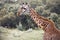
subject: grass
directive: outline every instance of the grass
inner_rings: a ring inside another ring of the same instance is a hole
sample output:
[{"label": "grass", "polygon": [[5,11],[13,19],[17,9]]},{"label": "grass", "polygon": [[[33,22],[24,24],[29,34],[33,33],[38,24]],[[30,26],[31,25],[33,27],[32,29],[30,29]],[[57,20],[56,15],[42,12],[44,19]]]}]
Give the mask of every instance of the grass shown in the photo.
[{"label": "grass", "polygon": [[21,31],[17,29],[9,29],[1,27],[0,28],[0,40],[42,40],[43,38],[43,31],[41,30],[33,30],[29,32],[30,31]]}]

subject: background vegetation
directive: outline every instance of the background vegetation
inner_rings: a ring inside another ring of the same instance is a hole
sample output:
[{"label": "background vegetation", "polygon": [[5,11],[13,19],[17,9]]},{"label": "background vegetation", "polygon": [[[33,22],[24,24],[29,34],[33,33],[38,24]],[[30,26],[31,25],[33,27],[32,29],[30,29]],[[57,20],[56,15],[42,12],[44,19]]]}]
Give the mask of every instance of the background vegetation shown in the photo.
[{"label": "background vegetation", "polygon": [[[38,14],[42,15],[43,16],[54,21],[55,23],[57,28],[60,29],[60,0],[14,0],[12,1],[12,0],[0,0],[0,30],[1,30],[0,34],[2,31],[4,31],[4,30],[2,30],[3,28],[1,28],[1,27],[4,27],[4,28],[11,28],[11,30],[15,28],[20,30],[28,30],[29,28],[35,29],[35,30],[38,29],[37,25],[34,23],[34,21],[31,19],[31,17],[26,14],[26,15],[17,16],[16,14],[18,10],[18,9],[23,2],[25,3],[25,2],[28,2],[30,6],[36,10],[36,12],[38,12]],[[33,39],[33,37],[32,37],[32,39],[29,37],[29,39],[28,40],[30,39],[32,40],[41,40],[38,38],[38,39]],[[39,34],[39,35],[42,35],[42,34]],[[35,32],[34,30],[33,32]],[[32,32],[31,34],[33,34]],[[39,38],[40,36],[38,36]],[[23,38],[21,40],[23,40]],[[9,29],[8,30],[9,30]],[[37,31],[36,31],[37,32]],[[42,31],[41,31],[42,32]],[[30,34],[30,33],[29,34]],[[36,34],[35,34],[36,35]],[[34,35],[33,36],[34,36]],[[25,40],[25,39],[24,40]]]},{"label": "background vegetation", "polygon": [[[11,28],[18,28],[22,27],[20,28],[25,30],[31,28],[36,29],[34,28],[38,26],[33,22],[33,21],[30,16],[26,15],[24,16],[23,14],[21,17],[17,17],[16,15],[17,11],[20,6],[20,3],[21,5],[24,1],[24,3],[28,2],[32,8],[33,8],[41,15],[47,18],[48,18],[52,19],[55,23],[57,28],[59,28],[60,24],[59,25],[60,21],[59,22],[60,18],[60,1],[58,0],[29,0],[31,1],[27,0],[29,1],[25,0],[12,0],[14,1],[10,0],[11,1],[7,0],[3,1],[5,0],[1,0],[0,3],[1,7],[0,5],[0,26],[6,27],[4,26]],[[19,27],[19,25],[20,25],[20,26]]]}]

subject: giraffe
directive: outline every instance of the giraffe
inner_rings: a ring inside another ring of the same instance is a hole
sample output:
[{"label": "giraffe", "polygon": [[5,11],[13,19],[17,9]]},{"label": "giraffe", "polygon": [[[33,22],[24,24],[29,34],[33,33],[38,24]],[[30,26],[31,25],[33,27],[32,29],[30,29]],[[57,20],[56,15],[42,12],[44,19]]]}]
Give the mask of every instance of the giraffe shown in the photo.
[{"label": "giraffe", "polygon": [[54,22],[52,20],[45,18],[37,13],[32,7],[30,10],[30,15],[31,17],[38,26],[39,27],[44,31],[44,33],[43,40],[60,40],[60,30],[58,30],[55,26]]},{"label": "giraffe", "polygon": [[26,9],[24,12],[23,8],[19,8],[17,12],[17,14],[16,14],[19,19],[19,23],[23,26],[21,27],[25,29],[23,30],[27,30],[31,28],[32,27],[31,24],[30,25],[27,19],[31,17],[29,15],[28,17],[29,13],[28,11],[28,15],[26,11]]},{"label": "giraffe", "polygon": [[[38,26],[39,27],[44,31],[44,33],[43,40],[60,40],[60,30],[58,30],[55,26],[54,22],[52,20],[45,18],[37,13],[33,8],[30,8],[30,15],[28,16],[32,16],[31,17]],[[21,10],[20,13],[22,12]]]}]

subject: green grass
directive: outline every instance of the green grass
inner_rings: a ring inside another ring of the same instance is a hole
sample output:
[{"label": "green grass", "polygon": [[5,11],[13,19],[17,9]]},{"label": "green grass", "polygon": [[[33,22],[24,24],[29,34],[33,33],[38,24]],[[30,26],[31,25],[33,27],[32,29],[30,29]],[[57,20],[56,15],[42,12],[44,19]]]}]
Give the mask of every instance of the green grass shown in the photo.
[{"label": "green grass", "polygon": [[32,30],[31,32],[27,31],[22,31],[15,29],[9,29],[0,27],[0,40],[42,40],[43,38],[43,33],[45,33],[41,30]]}]

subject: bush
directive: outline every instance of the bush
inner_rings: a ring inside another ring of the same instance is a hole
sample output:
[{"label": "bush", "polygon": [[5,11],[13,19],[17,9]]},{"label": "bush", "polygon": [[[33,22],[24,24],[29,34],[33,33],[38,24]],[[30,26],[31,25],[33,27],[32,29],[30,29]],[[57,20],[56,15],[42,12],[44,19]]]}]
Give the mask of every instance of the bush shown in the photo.
[{"label": "bush", "polygon": [[51,10],[49,11],[54,12],[58,14],[60,14],[60,4],[55,5],[52,9],[51,7]]},{"label": "bush", "polygon": [[56,24],[59,29],[60,29],[60,18],[58,18]]},{"label": "bush", "polygon": [[24,30],[22,26],[21,22],[19,22],[19,25],[16,25],[17,29],[22,30],[20,31]]},{"label": "bush", "polygon": [[47,3],[45,7],[45,10],[49,10],[55,5],[53,5],[49,3]]},{"label": "bush", "polygon": [[48,10],[44,10],[42,14],[42,16],[47,17],[51,16],[50,15],[50,11]]},{"label": "bush", "polygon": [[34,9],[41,15],[44,10],[44,7],[42,6],[38,6]]},{"label": "bush", "polygon": [[45,9],[49,9],[51,12],[58,13],[59,15],[60,11],[60,0],[45,0],[47,1]]},{"label": "bush", "polygon": [[37,27],[37,26],[31,18],[30,16],[26,15],[21,15],[20,18],[19,26],[18,24],[17,27],[19,30],[28,30],[30,28],[36,29],[34,28]]},{"label": "bush", "polygon": [[46,0],[48,5],[49,2],[51,5],[55,5],[60,3],[60,0]]},{"label": "bush", "polygon": [[36,0],[32,1],[31,0],[30,4],[32,8],[36,8],[37,6],[41,6],[42,5],[42,1],[40,0],[36,1]]},{"label": "bush", "polygon": [[10,28],[16,28],[16,17],[12,12],[4,16],[0,19],[1,24],[0,25],[1,26],[5,27],[6,26]]},{"label": "bush", "polygon": [[0,15],[2,17],[8,13],[6,9],[7,8],[3,8],[2,10],[1,8]]},{"label": "bush", "polygon": [[51,13],[50,18],[55,22],[57,22],[58,16],[59,15],[55,13]]}]

